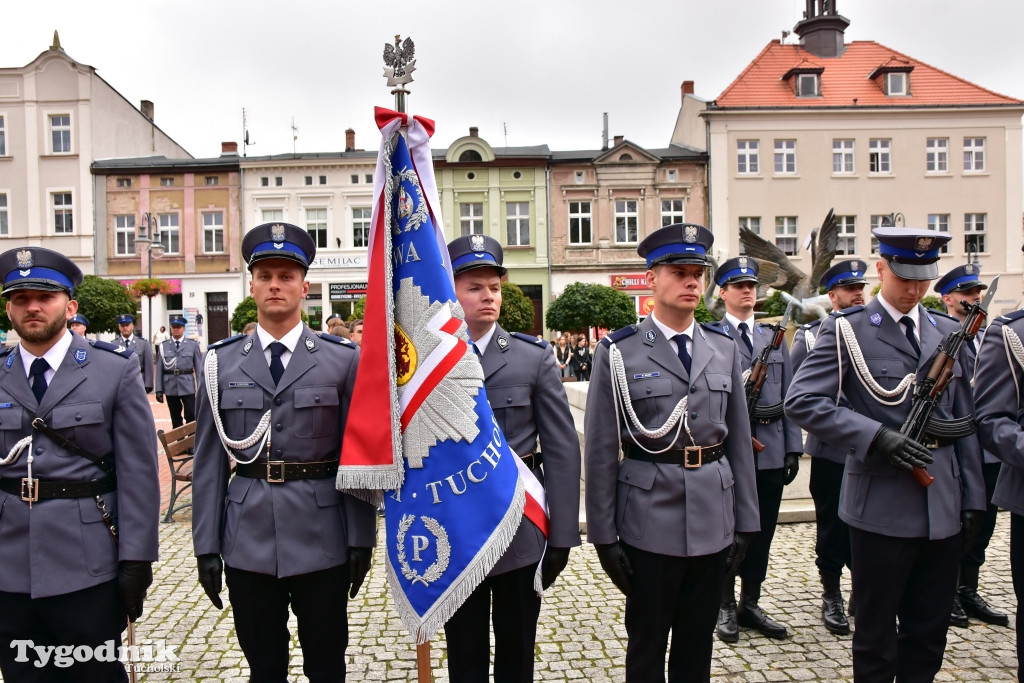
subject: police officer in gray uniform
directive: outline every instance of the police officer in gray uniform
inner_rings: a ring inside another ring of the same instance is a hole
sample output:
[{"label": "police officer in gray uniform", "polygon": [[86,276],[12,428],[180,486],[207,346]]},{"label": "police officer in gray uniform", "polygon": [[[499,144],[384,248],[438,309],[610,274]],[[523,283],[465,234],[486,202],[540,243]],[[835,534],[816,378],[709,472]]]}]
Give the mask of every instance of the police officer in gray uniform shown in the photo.
[{"label": "police officer in gray uniform", "polygon": [[[973,545],[965,550],[965,555],[961,561],[957,592],[950,619],[951,626],[965,627],[969,625],[969,616],[994,625],[1007,626],[1009,622],[1007,615],[992,608],[978,592],[979,571],[986,558],[985,552],[995,529],[998,507],[991,502],[1000,470],[1000,460],[990,451],[983,449],[983,470],[985,481],[986,498],[989,502],[985,512],[981,528]],[[965,264],[952,269],[936,282],[934,290],[940,294],[950,316],[962,322],[966,317],[967,313],[961,302],[965,302],[969,305],[981,300],[983,290],[989,287],[980,280],[980,268],[973,264]],[[962,350],[968,367],[974,370],[978,351],[986,329],[982,327],[971,344],[963,344]]]},{"label": "police officer in gray uniform", "polygon": [[166,397],[173,428],[195,420],[196,373],[202,364],[202,354],[196,341],[185,337],[186,318],[180,316],[170,317],[171,337],[157,345],[156,376],[156,400],[162,403]]},{"label": "police officer in gray uniform", "polygon": [[487,235],[470,235],[457,238],[448,244],[458,299],[483,370],[488,401],[510,447],[545,485],[549,519],[547,545],[543,534],[524,514],[512,543],[487,576],[445,625],[449,675],[452,682],[487,680],[490,660],[489,621],[493,621],[495,646],[493,681],[532,682],[536,633],[541,600],[534,588],[534,577],[540,561],[543,588],[550,586],[567,564],[570,548],[582,544],[579,532],[579,505],[581,462],[579,441],[554,357],[546,342],[528,334],[505,331],[497,322],[501,307],[501,277],[505,275],[501,243]]},{"label": "police officer in gray uniform", "polygon": [[153,357],[151,346],[147,340],[134,334],[134,327],[135,319],[133,315],[127,314],[117,315],[117,321],[121,337],[115,338],[115,343],[119,344],[138,356],[144,385],[147,393],[152,392],[154,384]]},{"label": "police officer in gray uniform", "polygon": [[1024,680],[1024,668],[1021,664],[1024,653],[1024,614],[1020,606],[1024,591],[1024,343],[1024,309],[993,319],[984,336],[978,359],[974,387],[978,428],[982,445],[1001,459],[1002,465],[991,501],[995,505],[1010,511],[1010,561],[1014,592],[1017,600],[1015,624],[1018,665],[1017,680]]},{"label": "police officer in gray uniform", "polygon": [[127,619],[134,621],[140,616],[158,550],[159,487],[154,423],[135,360],[108,343],[90,342],[66,329],[67,321],[78,311],[72,290],[83,280],[81,270],[63,254],[38,247],[25,247],[0,253],[0,273],[9,318],[22,341],[0,352],[0,559],[0,671],[5,681],[128,681],[120,661],[74,660],[69,668],[55,668],[53,658],[44,666],[31,649],[21,655],[13,640],[31,640],[35,646],[102,647],[116,654]]},{"label": "police officer in gray uniform", "polygon": [[[719,638],[725,642],[738,642],[738,626],[753,629],[768,637],[779,639],[787,637],[787,628],[767,616],[759,605],[762,583],[766,579],[771,544],[775,532],[784,486],[792,482],[798,473],[802,444],[801,429],[782,415],[781,404],[792,375],[788,349],[783,339],[782,346],[769,356],[769,366],[757,405],[766,408],[776,405],[777,415],[751,420],[751,432],[764,449],[753,454],[757,470],[756,479],[761,529],[752,541],[739,570],[741,581],[741,596],[738,607],[735,598],[735,575],[728,574],[723,582],[717,632]],[[754,307],[756,302],[758,266],[755,260],[742,256],[724,261],[714,275],[727,310],[723,319],[707,325],[736,340],[742,368],[750,368],[772,339],[772,335],[755,322]]]},{"label": "police officer in gray uniform", "polygon": [[661,228],[642,240],[637,251],[647,262],[646,282],[653,294],[654,310],[643,322],[609,333],[596,348],[585,417],[587,539],[595,545],[603,568],[626,597],[625,625],[627,630],[626,681],[663,681],[669,633],[673,635],[668,661],[669,680],[709,681],[714,633],[723,576],[736,569],[759,526],[755,469],[738,346],[721,331],[695,322],[694,314],[701,296],[713,234],[703,226],[678,223]]},{"label": "police officer in gray uniform", "polygon": [[87,317],[80,313],[77,313],[70,318],[68,323],[69,329],[83,337],[85,336],[89,322]]},{"label": "police officer in gray uniform", "polygon": [[[853,667],[856,680],[931,681],[941,666],[962,546],[976,533],[986,504],[978,438],[972,435],[954,439],[925,438],[928,448],[899,432],[911,406],[914,382],[927,374],[939,343],[960,327],[943,314],[930,313],[918,303],[936,276],[940,247],[951,239],[947,233],[901,228],[875,228],[881,259],[875,264],[882,285],[878,296],[864,308],[851,308],[822,322],[813,352],[802,363],[786,396],[786,415],[821,440],[844,447],[846,462],[839,514],[851,529],[853,590],[857,601],[857,627],[853,639]],[[948,420],[970,415],[973,409],[969,369],[960,357],[932,418]],[[925,467],[934,480],[927,489],[910,474],[915,467]],[[842,396],[850,406],[836,405]]]},{"label": "police officer in gray uniform", "polygon": [[[848,635],[850,630],[840,586],[843,567],[851,567],[851,551],[848,525],[839,517],[839,502],[845,464],[845,453],[843,448],[824,443],[809,433],[804,443],[804,453],[811,456],[809,488],[814,503],[816,528],[815,559],[823,589],[822,596],[822,621],[827,630],[837,635]],[[826,288],[834,311],[839,311],[864,304],[865,279],[867,264],[859,259],[849,259],[833,264],[820,278],[819,285]],[[794,374],[814,346],[821,322],[820,318],[800,327],[795,334],[791,350],[791,361]],[[849,407],[844,397],[840,404]]]},{"label": "police officer in gray uniform", "polygon": [[[345,678],[345,651],[348,640],[347,598],[355,596],[369,568],[376,524],[373,506],[335,490],[335,476],[356,373],[358,351],[346,340],[313,332],[300,321],[301,302],[309,292],[305,275],[315,255],[315,245],[305,230],[291,224],[273,223],[256,226],[242,240],[242,252],[252,275],[250,290],[258,309],[258,327],[250,335],[239,335],[210,346],[199,379],[193,486],[193,538],[200,582],[213,603],[220,609],[222,566],[226,577],[238,639],[250,667],[250,681],[285,681],[288,677],[289,644],[288,605],[297,617],[304,673],[312,683]],[[229,480],[230,459],[236,462],[235,476]]]}]

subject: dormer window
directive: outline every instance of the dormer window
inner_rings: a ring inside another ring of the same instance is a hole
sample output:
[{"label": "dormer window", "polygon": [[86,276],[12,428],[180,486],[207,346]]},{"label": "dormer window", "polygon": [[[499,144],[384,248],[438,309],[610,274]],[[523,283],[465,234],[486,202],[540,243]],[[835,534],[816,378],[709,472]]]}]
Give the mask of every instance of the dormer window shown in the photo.
[{"label": "dormer window", "polygon": [[801,64],[788,70],[783,76],[781,80],[786,81],[792,80],[791,85],[794,89],[796,97],[818,97],[822,96],[821,77],[825,69],[816,65],[805,59]]},{"label": "dormer window", "polygon": [[819,78],[818,74],[800,74],[797,79],[797,84],[796,95],[799,97],[815,97],[820,95]]},{"label": "dormer window", "polygon": [[910,80],[910,75],[914,67],[907,60],[894,58],[874,69],[869,75],[869,79],[875,80],[886,96],[891,97],[911,97]]},{"label": "dormer window", "polygon": [[906,96],[908,93],[907,83],[908,79],[908,74],[904,73],[890,73],[886,75],[886,94],[889,96]]}]

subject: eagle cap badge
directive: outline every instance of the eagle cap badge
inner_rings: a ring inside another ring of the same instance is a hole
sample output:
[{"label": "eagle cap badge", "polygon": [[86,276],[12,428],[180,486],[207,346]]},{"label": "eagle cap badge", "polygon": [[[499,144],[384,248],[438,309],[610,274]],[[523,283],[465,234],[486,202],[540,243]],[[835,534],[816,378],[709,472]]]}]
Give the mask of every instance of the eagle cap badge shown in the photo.
[{"label": "eagle cap badge", "polygon": [[16,254],[17,265],[19,269],[28,269],[32,267],[34,262],[32,252],[28,249],[21,249]]},{"label": "eagle cap badge", "polygon": [[918,237],[916,244],[916,251],[928,251],[930,248],[934,238],[930,237]]},{"label": "eagle cap badge", "polygon": [[964,268],[965,275],[966,274],[973,274],[974,270],[974,269],[973,265],[969,264],[967,264]]},{"label": "eagle cap badge", "polygon": [[691,225],[684,226],[684,233],[683,238],[685,243],[695,243],[697,239],[698,232],[696,227]]},{"label": "eagle cap badge", "polygon": [[272,241],[277,242],[281,242],[285,241],[285,227],[281,224],[274,224],[271,228],[271,235]]},{"label": "eagle cap badge", "polygon": [[474,252],[481,252],[485,250],[485,243],[484,236],[480,234],[473,234],[470,238],[471,243],[471,247]]}]

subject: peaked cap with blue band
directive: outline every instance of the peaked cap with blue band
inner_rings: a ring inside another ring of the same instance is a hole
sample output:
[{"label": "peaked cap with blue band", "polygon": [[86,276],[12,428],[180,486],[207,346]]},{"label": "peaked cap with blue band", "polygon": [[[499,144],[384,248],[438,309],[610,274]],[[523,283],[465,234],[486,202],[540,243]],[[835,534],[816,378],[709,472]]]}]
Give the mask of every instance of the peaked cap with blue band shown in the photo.
[{"label": "peaked cap with blue band", "polygon": [[88,328],[89,322],[87,317],[80,313],[76,313],[68,322],[70,324],[82,324]]},{"label": "peaked cap with blue band", "polygon": [[177,326],[181,326],[183,327],[187,325],[187,321],[184,317],[179,315],[175,315],[170,317],[169,323],[172,327]]},{"label": "peaked cap with blue band", "polygon": [[73,289],[82,282],[83,275],[78,266],[62,253],[35,246],[11,249],[0,254],[0,273],[3,277],[3,295],[21,289],[27,289],[53,291],[64,291],[73,297]]},{"label": "peaked cap with blue band", "polygon": [[248,263],[250,271],[254,264],[261,260],[271,258],[285,258],[296,262],[308,270],[310,263],[314,260],[316,252],[316,244],[306,230],[291,224],[280,222],[257,225],[244,236],[241,247],[243,259]]},{"label": "peaked cap with blue band", "polygon": [[665,226],[654,231],[639,244],[637,250],[638,255],[645,258],[648,268],[662,264],[687,264],[707,266],[710,262],[706,256],[714,241],[713,233],[702,225],[683,223]]},{"label": "peaked cap with blue band", "polygon": [[118,325],[122,325],[133,324],[135,320],[134,316],[130,314],[119,314],[116,319]]},{"label": "peaked cap with blue band", "polygon": [[503,276],[507,271],[503,266],[503,249],[497,240],[489,236],[477,234],[461,236],[449,242],[447,246],[453,270],[453,276],[472,269],[483,267],[491,267],[498,271],[499,276]]},{"label": "peaked cap with blue band", "polygon": [[741,256],[729,259],[720,265],[715,274],[715,281],[720,287],[730,284],[745,282],[757,282],[757,277],[759,269],[756,259],[745,256]]},{"label": "peaked cap with blue band", "polygon": [[879,240],[879,255],[887,262],[894,275],[906,280],[935,280],[938,276],[938,268],[936,264],[940,257],[940,248],[952,239],[949,233],[920,229],[913,229],[897,227],[880,227],[872,230],[872,234]]},{"label": "peaked cap with blue band", "polygon": [[868,282],[866,278],[867,263],[857,259],[847,259],[834,264],[821,276],[818,284],[830,292],[834,287],[860,284],[865,286]]},{"label": "peaked cap with blue band", "polygon": [[984,284],[980,279],[980,267],[973,264],[966,264],[952,269],[937,281],[933,289],[941,295],[977,288],[987,289],[988,285]]}]

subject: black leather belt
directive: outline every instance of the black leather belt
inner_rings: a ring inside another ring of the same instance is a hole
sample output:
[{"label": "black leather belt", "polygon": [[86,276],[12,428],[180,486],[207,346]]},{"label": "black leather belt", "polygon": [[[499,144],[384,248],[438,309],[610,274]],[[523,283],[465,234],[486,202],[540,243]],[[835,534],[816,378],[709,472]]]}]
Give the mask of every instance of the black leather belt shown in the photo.
[{"label": "black leather belt", "polygon": [[296,462],[270,461],[236,465],[236,474],[243,477],[264,480],[270,483],[282,483],[289,480],[312,479],[323,479],[336,476],[338,468],[338,461],[325,461],[304,463]]},{"label": "black leather belt", "polygon": [[194,369],[190,369],[186,370],[164,370],[162,374],[168,375],[172,375],[176,376],[183,375],[190,375],[194,373]]},{"label": "black leather belt", "polygon": [[73,482],[45,481],[25,478],[19,479],[0,479],[0,490],[19,497],[22,501],[31,502],[48,499],[86,498],[116,491],[116,477],[109,476],[102,479],[83,482]]},{"label": "black leather belt", "polygon": [[542,452],[537,452],[535,453],[531,453],[519,456],[521,460],[525,463],[530,470],[532,470],[539,466],[543,463]]},{"label": "black leather belt", "polygon": [[712,446],[694,446],[670,449],[660,453],[650,453],[632,444],[624,444],[624,451],[627,458],[656,463],[682,465],[686,468],[698,468],[702,465],[717,461],[725,454],[724,444],[720,443]]}]

